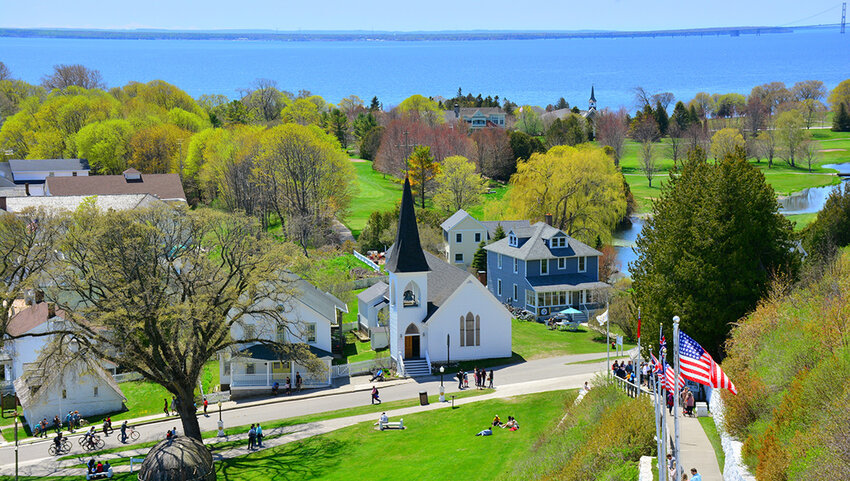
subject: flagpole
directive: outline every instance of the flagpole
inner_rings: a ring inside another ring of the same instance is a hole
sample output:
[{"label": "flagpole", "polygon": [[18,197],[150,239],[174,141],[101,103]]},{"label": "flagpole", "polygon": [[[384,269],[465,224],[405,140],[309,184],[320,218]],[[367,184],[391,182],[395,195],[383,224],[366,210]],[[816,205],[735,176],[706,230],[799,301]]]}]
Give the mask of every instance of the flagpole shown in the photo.
[{"label": "flagpole", "polygon": [[[610,325],[609,319],[606,318],[606,356],[608,376],[610,380],[610,377],[612,368],[610,361],[610,342],[609,323]],[[609,311],[609,303],[610,302],[606,301],[606,316]]]},{"label": "flagpole", "polygon": [[656,436],[658,473],[664,473],[661,469],[663,460],[662,449],[663,437],[661,431],[661,420],[660,416],[663,415],[663,408],[659,405],[660,397],[658,390],[657,374],[655,372],[655,365],[650,372],[649,380],[655,399],[655,418]]},{"label": "flagpole", "polygon": [[674,382],[674,418],[675,440],[675,453],[676,469],[675,480],[681,479],[682,466],[681,468],[679,417],[679,383],[680,373],[679,350],[679,316],[673,316],[674,326],[673,332],[674,340],[674,367],[675,371]]},{"label": "flagpole", "polygon": [[[641,310],[639,306],[638,319],[638,329],[637,350],[638,348],[637,357],[637,363],[642,362],[641,347],[640,327],[641,319]],[[636,369],[640,369],[640,373],[637,377],[639,381],[638,382],[640,385],[640,381],[642,372],[642,368],[639,366],[635,366]]]},{"label": "flagpole", "polygon": [[[665,481],[669,479],[669,471],[667,468],[666,454],[667,450],[667,415],[663,412],[667,410],[666,403],[666,394],[663,383],[659,374],[657,378],[659,397],[662,403],[661,410],[661,454],[661,467],[664,469],[659,470],[659,480],[661,480],[662,472]],[[659,343],[659,358],[662,368],[666,370],[666,345]],[[659,330],[659,339],[663,339],[663,323],[660,323]]]}]

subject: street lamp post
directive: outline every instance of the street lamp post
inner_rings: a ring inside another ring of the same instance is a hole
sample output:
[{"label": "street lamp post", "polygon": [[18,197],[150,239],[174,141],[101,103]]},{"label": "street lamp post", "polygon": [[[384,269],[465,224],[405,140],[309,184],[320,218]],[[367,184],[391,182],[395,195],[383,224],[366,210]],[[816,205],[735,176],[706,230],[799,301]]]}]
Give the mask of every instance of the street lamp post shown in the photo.
[{"label": "street lamp post", "polygon": [[445,391],[443,383],[443,375],[445,370],[444,366],[440,366],[440,369],[439,367],[441,381],[440,390],[439,402],[444,402],[446,401],[445,396]]},{"label": "street lamp post", "polygon": [[225,436],[223,423],[222,418],[222,403],[220,399],[217,404],[218,404],[219,413],[218,430],[218,436],[221,437]]}]

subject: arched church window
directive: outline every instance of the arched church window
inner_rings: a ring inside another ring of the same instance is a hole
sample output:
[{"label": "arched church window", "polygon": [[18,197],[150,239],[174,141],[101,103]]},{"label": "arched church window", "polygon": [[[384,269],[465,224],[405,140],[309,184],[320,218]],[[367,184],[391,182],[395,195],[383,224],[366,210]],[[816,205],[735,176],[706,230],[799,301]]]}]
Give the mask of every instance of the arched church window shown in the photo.
[{"label": "arched church window", "polygon": [[466,316],[460,316],[460,341],[461,347],[470,346],[480,346],[480,316],[474,315],[469,311]]},{"label": "arched church window", "polygon": [[407,328],[405,332],[405,335],[416,335],[420,334],[418,329],[414,324],[410,324]]}]

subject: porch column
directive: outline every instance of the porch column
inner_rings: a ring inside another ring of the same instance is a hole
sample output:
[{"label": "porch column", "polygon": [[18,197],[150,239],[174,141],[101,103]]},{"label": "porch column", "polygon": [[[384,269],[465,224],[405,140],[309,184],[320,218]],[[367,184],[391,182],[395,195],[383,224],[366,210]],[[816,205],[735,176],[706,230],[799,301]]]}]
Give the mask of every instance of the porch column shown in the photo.
[{"label": "porch column", "polygon": [[266,386],[270,386],[271,385],[270,381],[271,363],[270,361],[269,361],[265,363],[267,368],[267,382]]}]

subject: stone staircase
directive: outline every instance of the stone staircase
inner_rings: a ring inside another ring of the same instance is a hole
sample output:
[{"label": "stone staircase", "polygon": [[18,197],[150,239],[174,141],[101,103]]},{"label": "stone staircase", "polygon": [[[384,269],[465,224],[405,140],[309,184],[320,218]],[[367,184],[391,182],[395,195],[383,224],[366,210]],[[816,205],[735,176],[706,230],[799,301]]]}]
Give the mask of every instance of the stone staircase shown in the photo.
[{"label": "stone staircase", "polygon": [[411,360],[404,360],[405,374],[408,377],[415,377],[426,376],[431,375],[431,371],[430,367],[428,363],[425,359],[409,359]]}]

